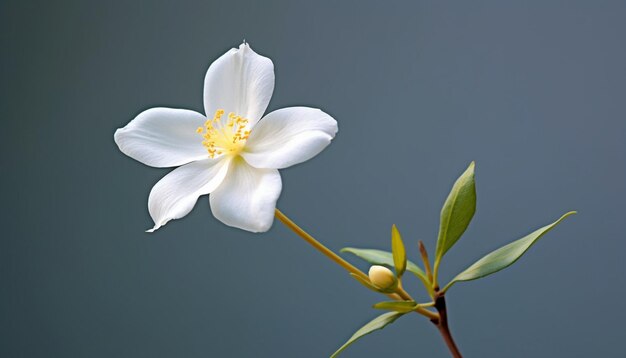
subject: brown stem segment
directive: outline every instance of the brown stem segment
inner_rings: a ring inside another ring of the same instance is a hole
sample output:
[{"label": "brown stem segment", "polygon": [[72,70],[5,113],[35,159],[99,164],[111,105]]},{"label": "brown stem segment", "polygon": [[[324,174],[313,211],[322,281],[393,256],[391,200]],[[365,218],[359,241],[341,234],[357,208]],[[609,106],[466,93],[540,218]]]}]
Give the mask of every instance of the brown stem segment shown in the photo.
[{"label": "brown stem segment", "polygon": [[463,358],[459,350],[454,341],[449,328],[447,314],[446,304],[444,295],[437,294],[435,301],[435,307],[439,313],[439,319],[432,319],[431,322],[436,325],[451,353],[454,358]]}]

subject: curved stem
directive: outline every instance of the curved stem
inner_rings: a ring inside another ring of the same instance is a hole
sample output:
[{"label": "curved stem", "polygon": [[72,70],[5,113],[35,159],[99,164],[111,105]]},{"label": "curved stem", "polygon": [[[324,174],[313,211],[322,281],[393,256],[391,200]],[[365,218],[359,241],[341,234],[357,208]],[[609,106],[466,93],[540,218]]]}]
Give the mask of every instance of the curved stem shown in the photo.
[{"label": "curved stem", "polygon": [[445,342],[454,358],[463,358],[451,334],[448,323],[447,312],[445,298],[443,295],[438,295],[435,301],[435,307],[439,313],[439,319],[434,319],[430,321],[436,325]]},{"label": "curved stem", "polygon": [[[275,217],[317,250],[339,265],[347,271],[363,278],[368,282],[370,281],[368,275],[358,269],[333,252],[297,225],[278,209],[275,209]],[[387,294],[387,296],[395,300],[413,300],[409,294],[400,287],[399,292]],[[417,307],[414,311],[425,316],[432,320],[438,319],[439,315],[422,307]]]},{"label": "curved stem", "polygon": [[359,276],[369,281],[369,276],[349,263],[322,244],[297,225],[278,209],[276,207],[275,212],[276,218],[282,222],[286,226],[292,230],[317,250],[342,267],[349,272]]},{"label": "curved stem", "polygon": [[[415,312],[425,316],[430,319],[433,320],[438,320],[440,316],[436,313],[429,310],[425,308],[421,304],[414,309]],[[396,292],[403,300],[408,301],[416,301],[399,285],[396,291]]]},{"label": "curved stem", "polygon": [[433,270],[432,272],[433,278],[432,280],[433,288],[435,288],[435,290],[438,290],[439,285],[438,284],[438,275],[440,259],[436,258],[434,264]]},{"label": "curved stem", "polygon": [[410,301],[414,301],[414,300],[403,288],[403,287],[399,284],[396,290],[396,292],[403,300]]},{"label": "curved stem", "polygon": [[[414,311],[429,318],[432,323],[436,325],[444,340],[454,358],[463,358],[453,339],[448,325],[446,305],[443,292],[438,291],[438,288],[435,283],[435,300],[433,306],[437,309],[438,313],[432,312],[423,307],[417,307]],[[275,209],[275,217],[279,220],[317,250],[349,272],[363,278],[369,282],[369,276],[349,263],[322,244],[297,225],[279,210]],[[412,301],[412,298],[400,285],[396,293],[386,294],[391,298],[397,300],[407,300]],[[433,273],[436,279],[438,268],[438,261],[436,261]]]},{"label": "curved stem", "polygon": [[[347,271],[360,277],[369,282],[369,276],[342,258],[329,249],[310,235],[296,224],[277,208],[275,210],[275,217],[309,244],[318,251],[339,265]],[[400,296],[394,293],[387,294],[387,296],[395,300],[403,300]]]}]

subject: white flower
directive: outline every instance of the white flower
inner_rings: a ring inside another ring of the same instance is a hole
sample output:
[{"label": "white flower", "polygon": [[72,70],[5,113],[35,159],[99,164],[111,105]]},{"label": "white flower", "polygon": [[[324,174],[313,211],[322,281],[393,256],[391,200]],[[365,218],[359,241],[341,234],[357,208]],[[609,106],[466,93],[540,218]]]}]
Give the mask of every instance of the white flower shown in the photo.
[{"label": "white flower", "polygon": [[207,116],[190,110],[166,108],[151,108],[141,113],[126,126],[117,130],[114,138],[120,150],[127,155],[147,165],[155,167],[179,167],[169,173],[154,186],[149,196],[148,209],[155,224],[150,233],[173,219],[182,218],[192,210],[199,196],[210,193],[210,204],[213,215],[227,225],[254,232],[265,232],[272,226],[276,202],[283,186],[278,170],[306,161],[320,152],[326,147],[337,132],[337,123],[332,117],[318,109],[303,107],[292,107],[276,110],[261,118],[267,107],[274,89],[273,61],[254,52],[246,42],[236,49],[232,49],[213,62],[207,72],[204,84],[204,106]]}]

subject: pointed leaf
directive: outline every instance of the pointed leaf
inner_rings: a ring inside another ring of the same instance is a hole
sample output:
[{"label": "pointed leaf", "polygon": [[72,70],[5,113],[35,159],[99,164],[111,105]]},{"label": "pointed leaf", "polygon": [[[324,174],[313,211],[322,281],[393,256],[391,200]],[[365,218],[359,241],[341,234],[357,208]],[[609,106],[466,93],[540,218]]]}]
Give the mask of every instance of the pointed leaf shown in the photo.
[{"label": "pointed leaf", "polygon": [[373,308],[377,309],[394,311],[398,312],[407,313],[413,311],[419,305],[414,301],[383,301],[385,302],[380,302],[373,305]]},{"label": "pointed leaf", "polygon": [[395,312],[388,312],[377,317],[371,321],[358,330],[353,336],[332,355],[331,358],[337,357],[340,353],[357,340],[368,334],[373,332],[373,331],[382,329],[388,325],[392,323],[401,316],[405,313]]},{"label": "pointed leaf", "polygon": [[392,227],[392,255],[397,277],[400,278],[406,270],[407,262],[405,247],[400,234],[395,224]]},{"label": "pointed leaf", "polygon": [[520,239],[506,245],[488,254],[459,274],[444,288],[444,292],[455,283],[461,281],[469,281],[484,277],[499,271],[511,265],[515,262],[540,238],[546,233],[552,229],[568,216],[576,213],[574,210],[565,214],[555,222],[545,226]]},{"label": "pointed leaf", "polygon": [[474,174],[475,163],[473,161],[463,174],[456,181],[443,206],[440,217],[440,225],[436,250],[435,266],[439,266],[437,264],[446,252],[456,243],[467,228],[475,212],[476,204],[476,196]]}]

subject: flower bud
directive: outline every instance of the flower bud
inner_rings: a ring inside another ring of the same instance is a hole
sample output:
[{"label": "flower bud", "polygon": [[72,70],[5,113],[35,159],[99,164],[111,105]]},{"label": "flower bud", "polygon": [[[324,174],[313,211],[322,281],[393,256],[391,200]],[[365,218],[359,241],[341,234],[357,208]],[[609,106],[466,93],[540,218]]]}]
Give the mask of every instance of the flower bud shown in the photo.
[{"label": "flower bud", "polygon": [[370,267],[368,275],[371,283],[382,290],[387,291],[393,291],[397,286],[398,281],[396,277],[392,271],[387,268],[379,265],[375,265]]}]

